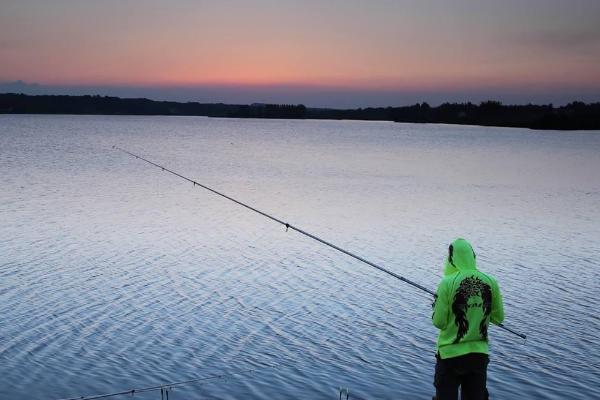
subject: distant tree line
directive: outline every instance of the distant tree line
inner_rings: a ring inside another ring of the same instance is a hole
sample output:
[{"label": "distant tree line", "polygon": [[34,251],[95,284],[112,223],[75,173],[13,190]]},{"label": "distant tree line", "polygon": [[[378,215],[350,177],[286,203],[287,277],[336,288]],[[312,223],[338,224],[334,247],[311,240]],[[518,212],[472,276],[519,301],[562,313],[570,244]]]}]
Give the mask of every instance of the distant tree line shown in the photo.
[{"label": "distant tree line", "polygon": [[0,94],[0,113],[33,114],[86,114],[109,115],[179,115],[225,117],[237,112],[239,106],[218,103],[210,104],[204,104],[191,102],[186,103],[163,101],[155,101],[147,99],[131,99],[93,95],[76,96],[62,95],[37,95],[33,96],[21,94]]},{"label": "distant tree line", "polygon": [[236,111],[230,112],[228,116],[242,118],[270,118],[293,119],[298,119],[309,118],[307,115],[307,108],[303,105],[291,105],[283,104],[285,105],[271,104],[255,104],[249,105],[240,105]]},{"label": "distant tree line", "polygon": [[504,105],[496,101],[487,101],[479,104],[467,103],[445,103],[434,108],[425,103],[416,104],[411,106],[349,109],[308,108],[303,105],[285,105],[256,103],[249,105],[237,105],[218,103],[211,103],[154,101],[146,99],[125,99],[116,97],[96,96],[75,96],[47,95],[33,96],[21,94],[0,94],[0,113],[29,114],[93,114],[116,115],[177,115],[246,118],[322,119],[379,120],[420,123],[438,123],[461,124],[567,130],[581,129],[600,130],[600,103],[587,104],[580,102],[575,102],[559,107],[548,105]]},{"label": "distant tree line", "polygon": [[372,108],[362,108],[350,110],[343,110],[321,109],[313,112],[311,118],[340,119],[382,120],[389,120],[399,122],[465,124],[474,125],[513,127],[523,127],[535,129],[576,130],[600,130],[600,103],[587,104],[580,102],[573,102],[561,107],[554,107],[550,105],[503,105],[497,101],[485,101],[478,105],[471,103],[445,103],[433,108],[426,103],[402,107]]}]

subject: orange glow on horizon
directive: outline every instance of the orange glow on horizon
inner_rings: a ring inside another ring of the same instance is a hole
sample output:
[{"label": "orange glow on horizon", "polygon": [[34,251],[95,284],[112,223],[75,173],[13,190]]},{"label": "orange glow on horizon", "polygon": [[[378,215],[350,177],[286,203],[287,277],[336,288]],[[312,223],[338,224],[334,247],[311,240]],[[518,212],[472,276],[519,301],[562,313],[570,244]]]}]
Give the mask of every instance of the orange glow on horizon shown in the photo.
[{"label": "orange glow on horizon", "polygon": [[[426,2],[403,2],[369,3],[348,1],[312,2],[259,1],[255,4],[234,0],[226,2],[191,2],[174,0],[167,7],[157,2],[127,2],[113,8],[101,2],[41,2],[34,6],[16,2],[4,5],[0,19],[0,81],[16,81],[55,85],[93,85],[175,87],[208,86],[255,87],[278,86],[354,89],[370,91],[437,91],[496,88],[547,88],[555,90],[600,87],[600,36],[594,16],[597,5],[578,15],[553,10],[550,6],[528,14],[525,5],[510,6],[493,3],[475,6],[467,0],[458,0],[433,5]],[[550,24],[553,15],[565,16],[564,29]],[[479,14],[465,13],[476,8]]]}]

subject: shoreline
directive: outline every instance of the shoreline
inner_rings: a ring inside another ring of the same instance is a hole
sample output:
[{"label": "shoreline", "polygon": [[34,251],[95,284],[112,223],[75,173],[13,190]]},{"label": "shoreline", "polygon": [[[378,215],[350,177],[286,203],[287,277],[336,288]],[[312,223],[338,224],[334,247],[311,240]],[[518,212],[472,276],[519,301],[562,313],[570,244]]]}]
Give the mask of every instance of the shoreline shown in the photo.
[{"label": "shoreline", "polygon": [[0,93],[0,115],[106,115],[151,116],[191,116],[250,119],[294,119],[319,120],[381,121],[422,124],[426,123],[471,126],[515,128],[526,128],[534,130],[593,131],[600,130],[600,102],[587,104],[580,102],[575,102],[559,107],[548,105],[505,105],[495,101],[482,102],[478,105],[471,103],[445,103],[433,108],[426,103],[409,106],[347,109],[313,108],[302,105],[253,103],[249,105],[239,104],[158,101],[142,98],[124,98],[93,95],[74,96],[66,95],[29,95],[13,93]]},{"label": "shoreline", "polygon": [[126,117],[179,117],[202,118],[228,119],[251,120],[264,120],[313,121],[364,122],[404,124],[427,125],[441,125],[457,127],[488,128],[519,129],[525,129],[536,132],[564,132],[581,133],[596,132],[600,133],[600,129],[543,129],[515,126],[487,125],[478,124],[435,122],[411,122],[384,120],[362,119],[351,119],[311,118],[271,118],[249,117],[238,117],[214,116],[166,114],[101,114],[97,113],[93,114],[75,113],[8,113],[0,111],[0,117],[7,115],[10,116],[24,115],[31,116],[62,116],[66,117],[73,116],[103,116]]}]

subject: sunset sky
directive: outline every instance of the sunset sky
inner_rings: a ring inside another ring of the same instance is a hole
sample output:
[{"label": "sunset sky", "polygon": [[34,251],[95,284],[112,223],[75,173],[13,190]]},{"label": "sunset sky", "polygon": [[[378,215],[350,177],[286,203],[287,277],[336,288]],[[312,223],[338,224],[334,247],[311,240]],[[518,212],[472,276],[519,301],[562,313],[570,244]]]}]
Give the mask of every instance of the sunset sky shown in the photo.
[{"label": "sunset sky", "polygon": [[399,105],[421,101],[436,103],[494,98],[509,102],[564,102],[573,100],[600,101],[600,0],[390,0],[356,1],[352,0],[286,1],[99,0],[95,1],[73,0],[0,0],[0,91],[19,88],[26,92],[89,93],[209,102],[285,102],[321,106]]}]

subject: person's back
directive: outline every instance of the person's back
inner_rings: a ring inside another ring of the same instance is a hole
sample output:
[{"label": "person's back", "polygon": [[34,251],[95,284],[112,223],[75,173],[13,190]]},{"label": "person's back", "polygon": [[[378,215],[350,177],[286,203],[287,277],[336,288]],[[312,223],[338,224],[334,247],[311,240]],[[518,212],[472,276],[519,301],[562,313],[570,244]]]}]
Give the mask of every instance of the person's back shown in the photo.
[{"label": "person's back", "polygon": [[496,279],[477,270],[475,254],[470,244],[465,239],[457,239],[449,246],[449,252],[444,271],[445,275],[438,287],[432,318],[434,324],[440,331],[437,343],[437,359],[435,377],[436,396],[438,400],[457,399],[460,385],[463,400],[485,399],[487,394],[486,387],[488,355],[488,322],[498,324],[503,321],[504,315],[501,295]]}]

